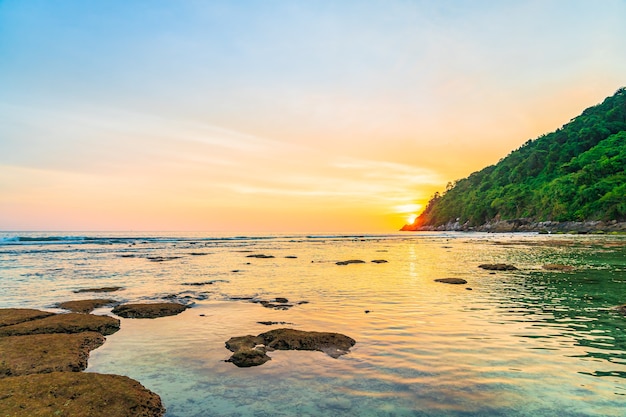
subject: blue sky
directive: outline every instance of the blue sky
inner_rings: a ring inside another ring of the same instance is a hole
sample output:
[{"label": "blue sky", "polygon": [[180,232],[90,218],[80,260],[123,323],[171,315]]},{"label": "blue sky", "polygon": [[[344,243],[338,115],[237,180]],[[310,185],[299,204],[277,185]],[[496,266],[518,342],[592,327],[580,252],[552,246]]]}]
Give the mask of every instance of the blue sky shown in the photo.
[{"label": "blue sky", "polygon": [[56,1],[0,0],[0,229],[269,230],[394,230],[447,183],[493,163],[531,138],[553,130],[626,83],[626,1],[346,1],[336,2],[314,1]]}]

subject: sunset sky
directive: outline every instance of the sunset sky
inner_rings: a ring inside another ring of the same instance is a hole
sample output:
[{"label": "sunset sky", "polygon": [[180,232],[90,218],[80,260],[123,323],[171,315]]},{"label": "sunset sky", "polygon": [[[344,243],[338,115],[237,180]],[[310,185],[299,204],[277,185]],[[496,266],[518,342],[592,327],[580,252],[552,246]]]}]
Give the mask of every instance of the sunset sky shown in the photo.
[{"label": "sunset sky", "polygon": [[397,230],[428,201],[429,197],[452,181],[494,163],[528,140],[555,129],[626,84],[626,0],[591,1],[331,1],[68,1],[0,0],[0,230],[111,230],[275,232],[381,232]]}]

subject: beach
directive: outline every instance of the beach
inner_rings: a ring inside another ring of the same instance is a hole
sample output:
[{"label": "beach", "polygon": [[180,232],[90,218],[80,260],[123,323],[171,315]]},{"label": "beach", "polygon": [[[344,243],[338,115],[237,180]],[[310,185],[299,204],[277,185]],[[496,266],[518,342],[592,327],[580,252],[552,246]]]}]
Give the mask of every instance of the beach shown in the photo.
[{"label": "beach", "polygon": [[[334,415],[357,416],[549,416],[622,416],[626,376],[626,317],[616,308],[626,303],[626,238],[620,235],[558,235],[437,232],[378,234],[264,234],[240,236],[223,233],[6,233],[0,234],[0,308],[28,308],[67,314],[57,303],[97,298],[112,299],[112,305],[99,306],[91,314],[112,316],[120,321],[119,331],[106,336],[106,342],[90,352],[86,372],[130,377],[161,397],[166,417]],[[308,332],[331,332],[347,336],[356,342],[335,358],[323,350],[269,350],[269,360],[257,366],[240,367],[229,361],[233,352],[226,348],[228,339],[286,328]],[[111,312],[115,304],[168,302],[187,306],[175,315],[155,318],[123,318]],[[478,267],[484,264],[511,264],[515,269],[491,270]],[[99,288],[117,288],[104,294],[85,291]]]}]

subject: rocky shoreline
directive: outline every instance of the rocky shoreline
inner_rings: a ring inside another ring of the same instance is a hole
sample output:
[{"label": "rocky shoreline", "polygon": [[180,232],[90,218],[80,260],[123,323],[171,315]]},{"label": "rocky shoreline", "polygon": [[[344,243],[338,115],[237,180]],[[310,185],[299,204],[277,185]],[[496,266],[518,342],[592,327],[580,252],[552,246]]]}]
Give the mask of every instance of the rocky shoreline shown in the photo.
[{"label": "rocky shoreline", "polygon": [[475,232],[503,233],[518,232],[533,232],[551,234],[565,233],[576,234],[583,234],[626,233],[626,222],[611,221],[607,222],[600,221],[566,222],[547,221],[539,222],[532,219],[524,218],[505,220],[495,219],[479,226],[470,226],[469,223],[451,222],[439,226],[410,224],[402,227],[400,231],[452,231]]},{"label": "rocky shoreline", "polygon": [[[123,417],[127,416],[160,417],[165,413],[160,397],[134,380],[125,376],[83,372],[87,367],[87,361],[90,352],[105,343],[105,337],[120,330],[120,321],[114,317],[89,314],[94,308],[114,304],[114,299],[90,299],[60,303],[56,306],[73,312],[58,314],[39,310],[14,308],[0,309],[0,407],[7,416],[23,416],[50,415],[83,417]],[[178,314],[188,307],[175,303],[159,303],[155,304],[125,304],[116,307],[122,316],[136,318],[154,318]]]}]

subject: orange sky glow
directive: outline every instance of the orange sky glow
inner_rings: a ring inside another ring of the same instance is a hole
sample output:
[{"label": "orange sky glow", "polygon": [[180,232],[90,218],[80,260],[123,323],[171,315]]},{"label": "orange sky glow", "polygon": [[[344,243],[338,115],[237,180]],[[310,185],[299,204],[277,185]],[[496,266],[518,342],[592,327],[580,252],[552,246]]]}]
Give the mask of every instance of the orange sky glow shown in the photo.
[{"label": "orange sky glow", "polygon": [[8,0],[0,3],[0,81],[0,230],[306,232],[393,232],[419,214],[435,191],[444,191],[446,184],[494,163],[527,141],[557,128],[626,84],[626,3],[617,1],[443,2],[402,1],[328,2],[121,2],[46,2]]}]

